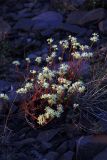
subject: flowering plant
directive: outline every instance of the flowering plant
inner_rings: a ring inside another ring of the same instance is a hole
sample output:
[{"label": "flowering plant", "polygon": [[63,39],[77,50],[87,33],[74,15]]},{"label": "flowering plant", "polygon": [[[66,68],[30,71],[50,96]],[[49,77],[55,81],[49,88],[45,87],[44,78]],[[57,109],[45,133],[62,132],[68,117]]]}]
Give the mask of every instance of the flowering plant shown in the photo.
[{"label": "flowering plant", "polygon": [[[54,41],[52,38],[48,39],[47,39],[49,51],[48,58],[47,56],[45,60],[47,64],[40,69],[38,69],[30,70],[29,65],[31,61],[29,58],[26,58],[27,66],[27,70],[29,70],[29,81],[21,88],[17,89],[17,94],[21,94],[22,96],[27,95],[27,100],[24,101],[22,105],[24,110],[25,116],[30,125],[32,120],[35,124],[44,125],[45,125],[55,118],[59,118],[64,111],[68,106],[72,105],[72,107],[75,106],[73,101],[74,97],[78,94],[83,94],[86,90],[84,82],[80,80],[80,70],[82,62],[82,61],[86,61],[90,59],[93,55],[93,53],[90,46],[80,44],[77,39],[78,38],[73,37],[70,35],[67,40],[61,40],[58,45],[54,44],[53,45]],[[92,43],[91,47],[95,42],[99,41],[98,40],[98,34],[94,33],[90,39]],[[36,65],[38,65],[43,62],[42,61],[42,57],[38,57],[35,59]],[[20,63],[16,61],[12,63],[16,65],[16,68],[18,72],[18,67]],[[59,49],[61,52],[61,56],[57,57],[57,53]],[[77,103],[76,106],[80,106]]]}]

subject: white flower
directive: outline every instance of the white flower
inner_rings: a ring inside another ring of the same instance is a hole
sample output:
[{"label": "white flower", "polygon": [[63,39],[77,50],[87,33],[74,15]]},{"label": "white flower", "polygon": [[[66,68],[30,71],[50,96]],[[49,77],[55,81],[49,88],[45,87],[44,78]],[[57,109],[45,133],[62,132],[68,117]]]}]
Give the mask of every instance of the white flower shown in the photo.
[{"label": "white flower", "polygon": [[42,60],[42,58],[40,57],[38,57],[34,60],[39,64],[40,64]]},{"label": "white flower", "polygon": [[29,82],[27,83],[26,83],[25,87],[28,91],[29,90],[33,89],[33,84]]},{"label": "white flower", "polygon": [[61,46],[65,49],[67,49],[69,46],[69,44],[67,40],[63,40],[59,42]]},{"label": "white flower", "polygon": [[68,65],[64,63],[60,65],[59,70],[59,74],[66,74],[69,68],[69,65]]},{"label": "white flower", "polygon": [[62,93],[63,93],[65,88],[61,85],[60,85],[58,86],[57,87],[57,93],[58,95],[62,95]]},{"label": "white flower", "polygon": [[98,41],[99,39],[99,35],[97,33],[93,33],[91,39],[90,37],[90,41],[92,41],[94,43]]},{"label": "white flower", "polygon": [[62,57],[58,57],[58,60],[61,61],[64,59]]},{"label": "white flower", "polygon": [[0,99],[9,100],[9,98],[6,94],[2,93],[0,95]]},{"label": "white flower", "polygon": [[52,52],[51,57],[54,58],[56,57],[56,52]]},{"label": "white flower", "polygon": [[83,93],[85,90],[85,86],[80,86],[78,89],[79,93]]},{"label": "white flower", "polygon": [[90,49],[89,48],[89,46],[87,45],[80,45],[80,48],[82,51]]},{"label": "white flower", "polygon": [[81,57],[80,53],[79,52],[75,52],[70,54],[76,59],[80,59]]},{"label": "white flower", "polygon": [[52,45],[53,50],[56,51],[58,50],[58,46],[56,45]]},{"label": "white flower", "polygon": [[29,63],[31,62],[30,58],[26,58],[25,60]]},{"label": "white flower", "polygon": [[54,118],[55,114],[55,110],[54,110],[48,106],[45,108],[46,113],[44,114],[49,117]]},{"label": "white flower", "polygon": [[42,87],[47,89],[48,87],[49,89],[49,83],[45,82],[42,84]]},{"label": "white flower", "polygon": [[85,87],[82,81],[76,81],[78,82],[74,82],[72,85],[72,86],[69,87],[68,92],[69,93],[73,93],[77,92],[82,93],[85,91]]},{"label": "white flower", "polygon": [[41,96],[41,99],[47,99],[48,103],[51,105],[56,104],[57,97],[56,94],[45,94]]},{"label": "white flower", "polygon": [[46,58],[46,62],[50,62],[54,59],[50,56],[49,56]]},{"label": "white flower", "polygon": [[46,123],[46,119],[44,115],[45,114],[43,114],[39,115],[39,117],[37,119],[37,123],[40,125],[44,125]]},{"label": "white flower", "polygon": [[52,44],[53,40],[54,39],[51,38],[47,39],[48,44]]},{"label": "white flower", "polygon": [[26,94],[27,93],[27,89],[25,88],[21,88],[17,90],[16,93],[19,94]]},{"label": "white flower", "polygon": [[20,65],[20,62],[18,61],[13,61],[12,64],[16,65]]},{"label": "white flower", "polygon": [[79,104],[74,103],[73,106],[74,110],[75,109],[80,106],[79,105]]},{"label": "white flower", "polygon": [[30,73],[35,74],[36,74],[36,70],[30,70]]}]

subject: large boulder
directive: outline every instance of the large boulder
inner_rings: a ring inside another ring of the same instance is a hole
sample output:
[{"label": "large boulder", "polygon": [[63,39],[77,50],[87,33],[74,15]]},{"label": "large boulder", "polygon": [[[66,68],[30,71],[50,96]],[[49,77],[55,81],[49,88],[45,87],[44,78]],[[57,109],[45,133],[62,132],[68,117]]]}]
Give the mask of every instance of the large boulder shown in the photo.
[{"label": "large boulder", "polygon": [[99,29],[103,34],[107,34],[107,19],[102,21],[99,23]]},{"label": "large boulder", "polygon": [[100,159],[104,160],[107,160],[107,147],[106,149],[98,154],[93,160],[102,160]]},{"label": "large boulder", "polygon": [[78,141],[77,142],[77,149],[78,147],[77,154],[78,160],[84,159],[87,160],[92,160],[98,153],[103,151],[107,146],[107,136],[103,136],[102,134],[102,136],[98,135],[99,136],[84,136],[80,137]]},{"label": "large boulder", "polygon": [[91,11],[90,11],[81,18],[79,23],[81,24],[79,25],[83,25],[93,23],[91,22],[97,23],[106,18],[107,14],[107,11],[106,10],[102,8],[97,8],[99,9],[95,9]]},{"label": "large boulder", "polygon": [[63,18],[61,14],[57,12],[53,11],[50,11],[43,13],[33,18],[34,23],[33,28],[34,32],[36,30],[41,30],[41,31],[49,29],[49,30],[52,29],[52,30],[55,29],[59,28],[59,27],[61,24],[63,20]]},{"label": "large boulder", "polygon": [[68,23],[62,23],[59,29],[60,29],[64,31],[76,34],[82,36],[87,33],[87,29],[83,27],[80,27],[76,25],[72,25]]},{"label": "large boulder", "polygon": [[67,17],[67,18],[66,22],[70,24],[72,24],[79,25],[80,23],[81,18],[87,14],[87,11],[73,11],[75,12],[71,12]]},{"label": "large boulder", "polygon": [[32,19],[28,18],[22,18],[20,19],[19,19],[13,28],[13,29],[18,30],[26,31],[30,31],[34,23],[33,23]]}]

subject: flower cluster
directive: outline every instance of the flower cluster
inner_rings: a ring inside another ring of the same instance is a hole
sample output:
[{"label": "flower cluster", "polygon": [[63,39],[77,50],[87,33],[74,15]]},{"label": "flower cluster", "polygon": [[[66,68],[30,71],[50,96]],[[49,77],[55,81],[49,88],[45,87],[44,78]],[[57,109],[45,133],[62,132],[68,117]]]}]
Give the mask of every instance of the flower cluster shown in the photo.
[{"label": "flower cluster", "polygon": [[52,119],[56,117],[59,118],[62,113],[64,112],[63,107],[60,103],[58,106],[57,104],[57,110],[55,110],[51,108],[48,106],[45,108],[45,113],[38,116],[37,121],[39,125],[42,125],[47,124],[48,120]]},{"label": "flower cluster", "polygon": [[[73,105],[71,102],[77,94],[82,94],[85,92],[86,88],[84,82],[80,80],[80,74],[78,74],[78,70],[81,66],[81,61],[86,61],[92,57],[93,57],[93,53],[90,46],[81,44],[78,42],[77,38],[70,35],[67,40],[62,40],[59,42],[59,46],[52,43],[54,42],[52,38],[48,39],[47,41],[49,45],[49,54],[46,58],[46,61],[45,66],[42,67],[38,70],[30,70],[29,68],[30,74],[34,75],[33,76],[33,82],[32,79],[24,85],[25,86],[15,91],[19,94],[27,94],[28,92],[32,92],[31,93],[29,97],[29,103],[28,100],[25,103],[25,113],[38,123],[40,125],[44,125],[46,124],[56,117],[57,118],[61,116],[65,109],[65,106],[68,106],[72,105],[74,108],[80,106],[78,105]],[[35,60],[36,64],[34,65],[42,64],[42,58],[38,56]],[[96,42],[98,39],[98,35],[94,33],[90,39],[92,42],[92,38],[95,42],[94,38],[96,37]],[[62,54],[58,58],[57,56],[57,52],[60,47],[60,49]],[[64,54],[68,54],[68,58],[66,62],[64,60]],[[29,62],[30,62],[30,59],[25,59]],[[60,63],[56,65],[57,62],[61,62]]]},{"label": "flower cluster", "polygon": [[29,82],[27,83],[26,83],[24,87],[17,90],[16,93],[21,94],[25,94],[33,89],[33,83]]},{"label": "flower cluster", "polygon": [[97,42],[99,39],[99,35],[97,33],[93,33],[91,38],[90,39],[93,43]]}]

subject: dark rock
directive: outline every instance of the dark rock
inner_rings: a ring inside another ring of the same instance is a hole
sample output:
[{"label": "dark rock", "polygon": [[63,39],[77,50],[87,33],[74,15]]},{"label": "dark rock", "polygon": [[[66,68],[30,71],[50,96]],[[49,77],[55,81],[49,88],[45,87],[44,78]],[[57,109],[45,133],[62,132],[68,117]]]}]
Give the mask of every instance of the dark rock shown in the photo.
[{"label": "dark rock", "polygon": [[13,142],[13,146],[18,146],[16,147],[20,148],[27,145],[35,143],[35,139],[33,138],[28,138],[14,143]]},{"label": "dark rock", "polygon": [[103,34],[107,34],[107,19],[102,21],[99,23],[99,29]]},{"label": "dark rock", "polygon": [[[82,137],[77,141],[77,154],[78,160],[84,159],[87,160],[94,159],[92,158],[96,156],[95,155],[102,151],[102,149],[103,151],[106,146],[107,148],[107,142],[105,141],[107,137],[102,138],[104,137],[102,136],[87,136],[85,137],[86,136]],[[82,158],[79,158],[80,157]]]},{"label": "dark rock", "polygon": [[84,25],[86,24],[93,23],[91,22],[97,23],[105,18],[106,18],[107,14],[107,11],[106,10],[102,8],[97,8],[99,9],[95,9],[91,11],[90,11],[80,19],[80,25]]},{"label": "dark rock", "polygon": [[69,150],[73,151],[75,149],[76,145],[76,140],[74,138],[70,140],[68,140],[68,146]]},{"label": "dark rock", "polygon": [[48,150],[52,148],[52,144],[47,142],[43,142],[45,141],[41,142],[41,146],[40,144],[41,148],[40,146],[42,152],[46,152]]},{"label": "dark rock", "polygon": [[26,31],[30,31],[34,23],[33,22],[30,18],[23,18],[21,19],[17,22],[13,28],[13,29],[18,30]]},{"label": "dark rock", "polygon": [[106,149],[98,154],[93,160],[107,160],[107,147]]},{"label": "dark rock", "polygon": [[43,155],[37,151],[36,150],[32,150],[31,153],[32,153],[32,157],[36,159],[34,160],[38,159],[36,160],[43,160]]},{"label": "dark rock", "polygon": [[2,38],[5,38],[3,37],[11,32],[11,27],[7,22],[3,20],[4,19],[0,17],[0,40],[2,40]]},{"label": "dark rock", "polygon": [[0,99],[0,113],[1,115],[0,116],[3,117],[1,116],[9,111],[9,106],[8,101]]},{"label": "dark rock", "polygon": [[58,153],[56,152],[51,151],[49,152],[45,155],[45,159],[48,160],[56,160],[58,157]]},{"label": "dark rock", "polygon": [[41,56],[41,51],[36,51],[38,52],[33,52],[29,54],[28,55],[27,57],[31,59],[35,59],[37,56]]},{"label": "dark rock", "polygon": [[79,6],[85,5],[83,4],[87,1],[85,0],[72,0],[72,3],[73,5],[78,7]]},{"label": "dark rock", "polygon": [[41,30],[44,31],[42,30],[53,29],[57,29],[61,24],[63,20],[63,18],[61,14],[57,12],[53,11],[49,11],[44,13],[43,13],[39,15],[34,18],[33,19],[34,22],[33,31],[37,30]]},{"label": "dark rock", "polygon": [[64,142],[58,147],[56,151],[61,154],[65,153],[67,151],[68,147],[68,142],[66,141]]},{"label": "dark rock", "polygon": [[62,155],[64,156],[61,156],[60,160],[72,160],[73,158],[74,153],[71,151],[67,151],[67,152]]},{"label": "dark rock", "polygon": [[76,25],[72,25],[67,23],[63,23],[60,27],[61,31],[62,30],[76,34],[80,34],[78,35],[83,36],[85,33],[86,35],[87,29],[85,28],[83,28]]},{"label": "dark rock", "polygon": [[87,11],[73,11],[75,12],[71,12],[68,16],[66,22],[70,24],[80,25],[80,21],[82,17],[86,15]]},{"label": "dark rock", "polygon": [[52,129],[48,130],[40,132],[37,138],[37,140],[42,141],[40,142],[45,141],[47,142],[53,139],[55,135],[56,136],[57,135],[60,130],[61,129]]},{"label": "dark rock", "polygon": [[4,80],[0,80],[0,92],[8,92],[10,90],[11,86],[9,82]]}]

